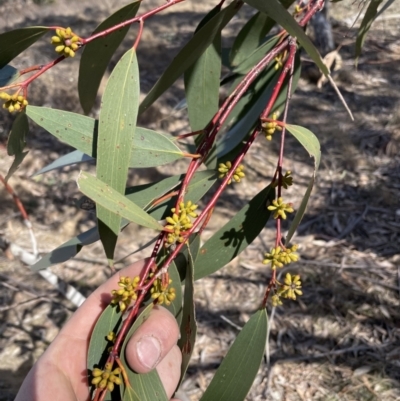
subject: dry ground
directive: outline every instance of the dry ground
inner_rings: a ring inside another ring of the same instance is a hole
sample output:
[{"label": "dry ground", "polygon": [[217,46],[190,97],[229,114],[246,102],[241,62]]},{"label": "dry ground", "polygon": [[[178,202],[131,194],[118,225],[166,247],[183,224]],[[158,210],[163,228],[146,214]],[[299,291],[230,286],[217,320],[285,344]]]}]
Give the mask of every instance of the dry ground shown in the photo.
[{"label": "dry ground", "polygon": [[[301,246],[301,261],[292,267],[303,276],[304,296],[277,309],[271,323],[270,370],[264,361],[247,400],[336,400],[400,400],[400,264],[399,250],[400,216],[400,98],[400,73],[399,4],[395,4],[370,33],[358,70],[353,68],[354,32],[347,29],[357,14],[357,7],[347,0],[332,10],[339,23],[335,25],[335,38],[338,43],[348,34],[341,52],[343,63],[335,78],[355,117],[355,123],[350,121],[332,89],[325,85],[321,90],[303,78],[292,102],[290,122],[308,127],[321,139],[323,157],[317,183],[309,208],[296,237]],[[269,273],[260,262],[263,252],[270,247],[274,233],[271,224],[249,248],[227,267],[196,284],[199,334],[188,377],[183,386],[189,400],[198,400],[238,331],[256,308],[265,289]],[[74,309],[54,288],[19,262],[0,255],[0,401],[11,400],[30,367],[51,341]],[[69,168],[32,179],[31,173],[70,150],[34,125],[28,141],[29,155],[10,183],[21,198],[31,218],[41,253],[47,252],[93,224],[93,214],[75,208],[73,199],[80,196],[74,182],[79,168]],[[142,92],[146,93],[183,43],[189,38],[193,28],[214,2],[188,1],[148,21],[139,51]],[[0,31],[30,25],[54,25],[71,26],[83,35],[90,32],[109,12],[128,2],[75,0],[38,6],[29,1],[3,0],[0,4]],[[205,235],[208,236],[267,183],[276,162],[277,144],[267,147],[261,138],[251,150],[246,166],[248,179],[228,192],[219,203],[219,212],[213,218]],[[30,102],[79,112],[76,90],[78,59],[57,66],[31,87]],[[54,267],[53,271],[87,295],[109,275],[100,246],[95,244],[84,249],[73,261]],[[142,117],[139,124],[174,134],[184,132],[188,127],[185,111],[177,111],[176,107],[183,97],[183,82],[179,83]],[[30,250],[29,237],[12,200],[1,189],[0,237]],[[298,205],[311,173],[311,161],[295,141],[289,141],[286,155],[287,167],[293,171],[296,182],[290,193],[293,203]],[[147,230],[127,229],[120,238],[117,257],[124,257],[150,238]],[[15,65],[22,68],[52,58],[47,42],[41,41],[17,59]],[[149,182],[172,172],[164,168],[136,171],[131,174],[131,183]],[[0,113],[0,139],[4,146],[12,120],[7,114]],[[243,8],[226,32],[227,40],[244,21],[250,10]],[[0,171],[4,175],[11,162],[1,146]],[[119,266],[125,265],[147,254],[143,252],[126,259]],[[147,9],[158,2],[146,0],[142,7]],[[172,169],[181,172],[185,166],[177,163]],[[132,29],[126,45],[135,37]]]}]

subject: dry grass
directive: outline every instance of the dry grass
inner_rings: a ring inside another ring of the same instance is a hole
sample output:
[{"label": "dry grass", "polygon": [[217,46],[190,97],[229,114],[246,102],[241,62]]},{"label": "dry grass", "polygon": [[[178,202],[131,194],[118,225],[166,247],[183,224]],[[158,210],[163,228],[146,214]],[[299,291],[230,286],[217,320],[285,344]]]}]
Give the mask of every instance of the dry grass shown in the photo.
[{"label": "dry grass", "polygon": [[[400,159],[399,71],[397,67],[400,52],[399,29],[394,20],[377,22],[369,37],[357,71],[352,67],[353,36],[349,37],[341,52],[343,67],[334,77],[356,118],[355,124],[349,120],[333,90],[326,86],[320,90],[303,79],[293,100],[290,121],[308,127],[321,139],[323,158],[317,183],[307,214],[299,228],[296,240],[301,246],[301,261],[290,269],[301,273],[304,284],[304,296],[277,309],[271,322],[270,369],[264,361],[247,400],[341,400],[400,400],[400,316],[399,307]],[[237,333],[256,308],[268,282],[269,273],[260,262],[263,252],[270,247],[274,234],[272,224],[267,228],[246,251],[219,272],[196,283],[199,334],[188,377],[183,387],[190,400],[198,400]],[[27,371],[57,333],[74,308],[53,288],[19,262],[0,254],[0,401],[11,400]],[[31,217],[41,252],[47,252],[93,224],[94,216],[74,207],[73,199],[79,196],[74,180],[79,168],[70,168],[35,179],[29,178],[32,172],[70,150],[36,127],[32,127],[32,133],[28,141],[30,152],[23,165],[10,182],[23,201]],[[147,92],[213,1],[185,3],[149,22],[139,54],[143,92]],[[31,24],[49,24],[72,25],[84,33],[91,31],[110,9],[122,1],[70,1],[72,7],[60,3],[39,7],[28,1],[20,10],[0,2],[0,31]],[[247,179],[242,185],[231,188],[219,203],[219,212],[214,216],[206,233],[206,238],[268,182],[276,161],[277,144],[267,145],[260,137],[247,158]],[[78,60],[58,66],[32,88],[31,103],[79,111],[75,88]],[[74,260],[52,269],[87,295],[108,276],[100,245],[95,244],[84,249]],[[140,124],[174,133],[186,131],[187,122],[184,112],[173,110],[183,97],[182,82],[178,84],[141,118]],[[311,161],[295,141],[289,140],[287,150],[287,168],[292,170],[297,182],[289,194],[293,203],[298,205],[311,173]],[[28,235],[8,195],[1,191],[0,237],[29,249]],[[120,238],[117,257],[123,257],[150,238],[149,231],[130,228]],[[41,41],[17,59],[18,66],[27,66],[51,57],[47,45]],[[135,184],[153,180],[171,173],[169,169],[134,171],[130,181]],[[12,119],[1,113],[0,138],[4,144]],[[356,14],[344,5],[334,11],[338,20]],[[1,148],[0,171],[4,175],[11,161]],[[342,25],[335,26],[335,36],[338,43],[349,28]],[[247,13],[245,9],[232,23],[238,28]],[[143,252],[124,260],[126,264],[147,254]],[[173,166],[174,172],[184,170],[183,163]],[[156,1],[150,0],[144,7],[149,8]]]}]

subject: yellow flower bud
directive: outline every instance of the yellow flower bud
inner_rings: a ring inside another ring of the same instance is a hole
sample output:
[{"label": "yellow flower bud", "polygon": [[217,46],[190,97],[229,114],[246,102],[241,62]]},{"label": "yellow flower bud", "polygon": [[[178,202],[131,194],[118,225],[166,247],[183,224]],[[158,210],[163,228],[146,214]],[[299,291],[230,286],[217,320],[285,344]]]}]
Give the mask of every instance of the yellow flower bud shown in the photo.
[{"label": "yellow flower bud", "polygon": [[102,379],[101,375],[100,377],[94,377],[91,382],[91,384],[95,385],[99,384]]},{"label": "yellow flower bud", "polygon": [[108,382],[107,379],[103,379],[99,382],[98,387],[98,388],[102,389],[106,388]]},{"label": "yellow flower bud", "polygon": [[98,368],[94,368],[92,371],[92,375],[93,377],[97,377],[101,376],[103,372],[102,370]]},{"label": "yellow flower bud", "polygon": [[11,96],[8,93],[4,92],[0,92],[0,99],[7,101],[10,100]]}]

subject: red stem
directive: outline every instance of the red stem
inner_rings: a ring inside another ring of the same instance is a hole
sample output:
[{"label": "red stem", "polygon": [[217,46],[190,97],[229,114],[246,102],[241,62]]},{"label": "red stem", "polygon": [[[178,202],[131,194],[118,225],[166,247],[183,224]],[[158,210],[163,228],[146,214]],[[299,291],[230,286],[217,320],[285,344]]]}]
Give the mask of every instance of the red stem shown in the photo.
[{"label": "red stem", "polygon": [[125,21],[112,27],[97,33],[93,35],[86,39],[82,39],[82,44],[84,45],[89,43],[98,38],[103,37],[124,27],[133,23],[141,20],[143,21],[148,18],[172,6],[186,0],[172,0],[167,2],[163,5],[156,8],[145,13],[140,16],[135,17]]},{"label": "red stem", "polygon": [[6,182],[4,177],[0,174],[0,182],[2,182],[4,186],[7,191],[12,197],[24,220],[29,222],[29,218],[27,213],[21,201],[10,185]]},{"label": "red stem", "polygon": [[133,47],[136,51],[142,36],[144,25],[144,21],[141,17],[141,19],[139,19],[139,29],[138,34]]}]

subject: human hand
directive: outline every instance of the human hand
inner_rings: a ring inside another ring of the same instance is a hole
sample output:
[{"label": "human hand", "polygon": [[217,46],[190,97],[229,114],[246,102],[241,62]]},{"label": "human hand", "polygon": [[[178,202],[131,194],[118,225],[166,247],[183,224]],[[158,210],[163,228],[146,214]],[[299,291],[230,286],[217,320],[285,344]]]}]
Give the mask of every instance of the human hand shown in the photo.
[{"label": "human hand", "polygon": [[[144,265],[144,261],[139,261],[115,274],[95,291],[91,295],[73,315],[49,347],[32,368],[22,384],[15,401],[55,401],[59,400],[68,401],[72,400],[85,401],[89,399],[89,391],[87,375],[86,359],[91,333],[98,318],[111,299],[111,291],[116,288],[120,276],[128,276],[133,277],[139,275]],[[156,305],[146,321],[134,334],[127,344],[126,353],[126,359],[132,369],[139,373],[146,373],[156,367],[168,397],[172,396],[177,386],[180,376],[181,352],[176,344],[179,336],[179,328],[173,315],[165,308]]]}]

